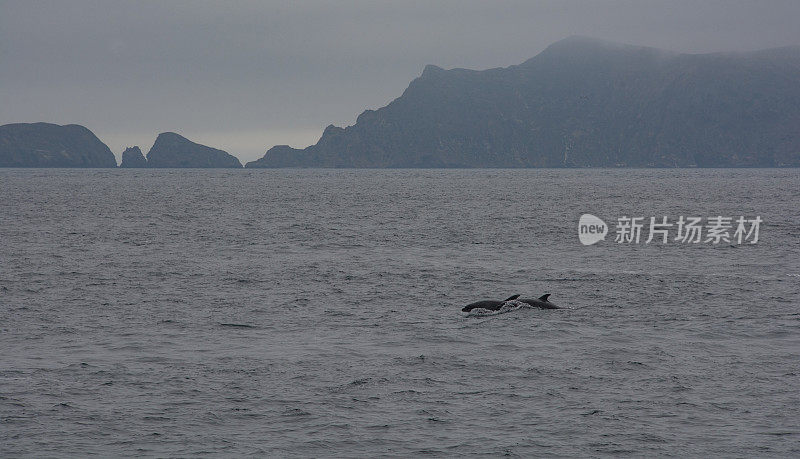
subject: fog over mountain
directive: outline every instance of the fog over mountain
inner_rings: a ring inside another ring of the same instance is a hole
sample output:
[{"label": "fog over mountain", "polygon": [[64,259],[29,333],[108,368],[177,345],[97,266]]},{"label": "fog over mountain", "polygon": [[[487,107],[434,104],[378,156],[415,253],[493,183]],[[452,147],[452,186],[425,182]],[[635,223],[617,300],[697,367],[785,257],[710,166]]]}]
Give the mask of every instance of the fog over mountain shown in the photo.
[{"label": "fog over mountain", "polygon": [[571,37],[554,44],[538,55],[517,66],[479,71],[428,66],[400,97],[378,111],[363,111],[355,125],[344,128],[329,126],[318,143],[301,151],[282,145],[269,150],[263,158],[246,167],[685,167],[767,167],[800,166],[800,46],[743,53],[679,54],[651,48],[617,44],[581,37]]},{"label": "fog over mountain", "polygon": [[44,121],[61,125],[80,124],[90,129],[111,148],[118,160],[125,147],[137,145],[147,152],[159,132],[176,131],[194,141],[233,153],[245,162],[262,157],[268,146],[286,144],[300,148],[316,143],[327,125],[350,126],[365,109],[378,109],[398,97],[429,63],[444,69],[463,68],[481,70],[520,64],[563,38],[577,34],[617,42],[661,48],[681,53],[753,50],[800,44],[800,2],[781,0],[767,2],[751,1],[510,1],[488,2],[477,0],[429,2],[188,1],[152,2],[46,1],[0,0],[0,124]]}]

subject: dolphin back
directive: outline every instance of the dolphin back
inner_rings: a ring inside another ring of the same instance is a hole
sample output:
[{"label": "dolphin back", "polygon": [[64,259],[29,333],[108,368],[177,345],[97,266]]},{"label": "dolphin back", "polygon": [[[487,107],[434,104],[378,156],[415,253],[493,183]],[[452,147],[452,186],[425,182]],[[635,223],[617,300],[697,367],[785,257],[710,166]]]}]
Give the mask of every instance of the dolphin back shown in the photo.
[{"label": "dolphin back", "polygon": [[525,303],[530,306],[539,308],[544,309],[560,309],[560,307],[550,302],[549,299],[550,294],[545,294],[540,297],[535,299],[525,298],[518,300]]},{"label": "dolphin back", "polygon": [[549,299],[550,294],[545,294],[540,297],[535,299],[528,298],[518,299],[520,295],[514,295],[503,301],[489,300],[483,300],[466,305],[462,310],[462,312],[469,312],[475,309],[483,309],[493,311],[499,311],[506,302],[516,300],[527,304],[532,307],[536,307],[542,309],[560,309],[560,307],[550,302]]}]

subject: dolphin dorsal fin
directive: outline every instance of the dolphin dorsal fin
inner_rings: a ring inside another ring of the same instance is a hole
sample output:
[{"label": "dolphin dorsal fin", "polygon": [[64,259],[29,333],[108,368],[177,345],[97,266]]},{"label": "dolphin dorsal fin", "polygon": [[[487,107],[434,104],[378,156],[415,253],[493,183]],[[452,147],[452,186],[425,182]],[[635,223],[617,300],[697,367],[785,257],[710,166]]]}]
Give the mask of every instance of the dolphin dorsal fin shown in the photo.
[{"label": "dolphin dorsal fin", "polygon": [[539,300],[546,302],[549,302],[548,297],[551,295],[549,294],[545,294],[540,297],[539,296]]},{"label": "dolphin dorsal fin", "polygon": [[521,296],[518,294],[516,295],[514,295],[502,301],[504,301],[505,302],[515,300]]}]

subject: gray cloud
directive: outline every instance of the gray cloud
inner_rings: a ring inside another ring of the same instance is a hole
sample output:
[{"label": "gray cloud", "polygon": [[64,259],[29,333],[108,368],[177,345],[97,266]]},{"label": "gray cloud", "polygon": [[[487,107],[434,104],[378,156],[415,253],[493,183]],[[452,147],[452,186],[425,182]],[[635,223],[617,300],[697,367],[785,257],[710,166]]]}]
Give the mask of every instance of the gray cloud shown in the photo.
[{"label": "gray cloud", "polygon": [[427,63],[450,67],[485,68],[517,64],[537,54],[550,43],[573,34],[689,52],[759,49],[800,43],[800,2],[790,1],[509,1],[350,1],[328,2],[282,1],[0,1],[0,122],[43,121],[86,124],[118,154],[126,144],[138,144],[147,149],[160,131],[171,130],[229,151],[246,161],[261,156],[268,147],[284,142],[300,147],[316,141],[326,124],[349,125],[363,109],[379,107],[398,96]]}]

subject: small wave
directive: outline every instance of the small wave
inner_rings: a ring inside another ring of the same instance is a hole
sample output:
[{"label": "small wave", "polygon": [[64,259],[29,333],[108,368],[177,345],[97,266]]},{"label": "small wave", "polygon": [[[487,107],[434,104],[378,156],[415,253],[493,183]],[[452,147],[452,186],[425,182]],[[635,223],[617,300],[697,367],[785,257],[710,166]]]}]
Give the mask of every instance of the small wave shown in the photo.
[{"label": "small wave", "polygon": [[257,328],[256,326],[252,325],[245,324],[229,323],[221,323],[218,325],[223,327],[240,328]]}]

